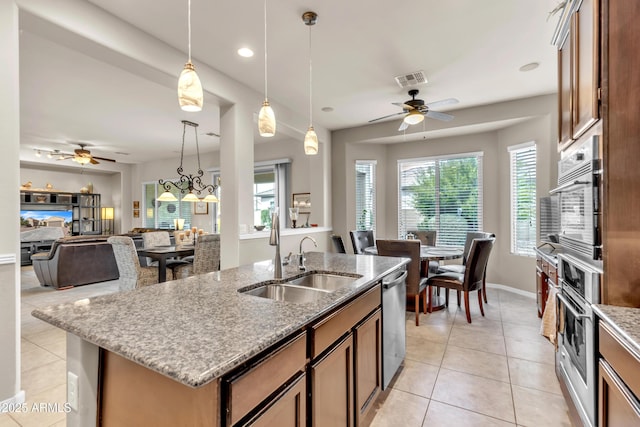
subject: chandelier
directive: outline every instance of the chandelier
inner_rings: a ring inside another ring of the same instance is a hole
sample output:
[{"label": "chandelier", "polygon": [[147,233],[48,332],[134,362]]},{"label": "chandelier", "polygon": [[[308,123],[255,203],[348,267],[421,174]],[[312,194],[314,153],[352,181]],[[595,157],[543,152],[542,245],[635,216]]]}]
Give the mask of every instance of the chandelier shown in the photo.
[{"label": "chandelier", "polygon": [[[182,201],[193,202],[197,202],[201,201],[208,202],[218,202],[218,198],[214,194],[219,185],[206,185],[201,181],[204,173],[200,165],[199,147],[198,143],[197,130],[198,124],[186,120],[182,120],[183,128],[181,155],[180,165],[177,169],[179,177],[176,181],[159,179],[158,183],[162,186],[165,191],[156,199],[159,201],[177,201],[176,196],[170,191],[172,187],[178,190],[182,194],[187,194],[182,197]],[[184,149],[186,130],[187,125],[193,127],[195,136],[198,167],[196,174],[184,174],[183,166]],[[203,193],[207,195],[202,198],[198,197],[203,195]]]}]

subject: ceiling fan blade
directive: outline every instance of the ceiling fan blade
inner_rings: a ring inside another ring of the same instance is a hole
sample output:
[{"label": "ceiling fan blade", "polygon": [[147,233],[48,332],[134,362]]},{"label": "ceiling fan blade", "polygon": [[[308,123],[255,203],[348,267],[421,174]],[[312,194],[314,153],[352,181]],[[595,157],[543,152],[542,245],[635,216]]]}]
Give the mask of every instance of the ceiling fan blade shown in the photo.
[{"label": "ceiling fan blade", "polygon": [[447,98],[449,99],[445,99],[428,103],[425,105],[430,109],[440,107],[440,106],[451,105],[459,103],[458,99],[452,98]]},{"label": "ceiling fan blade", "polygon": [[427,117],[444,121],[450,121],[455,117],[452,115],[440,112],[433,111],[429,111],[424,115]]},{"label": "ceiling fan blade", "polygon": [[408,124],[403,120],[399,128],[398,127],[398,131],[403,131],[409,127],[409,124]]},{"label": "ceiling fan blade", "polygon": [[400,107],[406,110],[411,110],[415,108],[407,104],[403,103],[393,102],[392,104]]},{"label": "ceiling fan blade", "polygon": [[93,164],[98,164],[100,163],[96,160],[97,159],[93,157],[90,159],[90,163]]},{"label": "ceiling fan blade", "polygon": [[369,123],[377,121],[391,117],[399,115],[402,115],[406,113],[404,112],[397,112],[399,113],[395,113],[381,117],[375,119],[369,120]]},{"label": "ceiling fan blade", "polygon": [[112,162],[116,162],[116,160],[107,158],[100,157],[94,156],[91,157],[94,159],[105,161]]}]

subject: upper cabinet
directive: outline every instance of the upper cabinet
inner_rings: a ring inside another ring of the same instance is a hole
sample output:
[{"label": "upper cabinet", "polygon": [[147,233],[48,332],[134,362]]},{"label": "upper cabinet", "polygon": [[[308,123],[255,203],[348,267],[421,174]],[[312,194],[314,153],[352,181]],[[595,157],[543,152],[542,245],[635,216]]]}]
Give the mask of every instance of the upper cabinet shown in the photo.
[{"label": "upper cabinet", "polygon": [[599,104],[600,92],[600,0],[584,0],[580,1],[568,1],[558,26],[555,37],[554,42],[558,47],[558,78],[559,150],[563,150],[576,140],[600,118]]}]

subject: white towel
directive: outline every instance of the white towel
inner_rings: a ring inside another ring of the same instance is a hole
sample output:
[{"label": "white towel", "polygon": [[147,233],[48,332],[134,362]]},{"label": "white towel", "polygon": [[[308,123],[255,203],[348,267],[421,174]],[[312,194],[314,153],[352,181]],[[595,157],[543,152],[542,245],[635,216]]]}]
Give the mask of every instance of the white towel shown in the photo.
[{"label": "white towel", "polygon": [[549,289],[540,329],[540,334],[549,339],[549,341],[557,347],[557,329],[556,306],[556,297],[557,291],[555,287],[551,286]]}]

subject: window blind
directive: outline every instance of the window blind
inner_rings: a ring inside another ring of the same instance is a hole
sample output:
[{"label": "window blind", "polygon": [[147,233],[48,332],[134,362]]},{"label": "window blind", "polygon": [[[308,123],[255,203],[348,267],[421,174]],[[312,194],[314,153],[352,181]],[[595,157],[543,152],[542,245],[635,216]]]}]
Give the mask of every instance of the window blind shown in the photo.
[{"label": "window blind", "polygon": [[408,232],[415,230],[437,230],[437,246],[464,246],[467,231],[482,231],[482,216],[483,212],[482,201],[482,153],[470,153],[461,155],[433,158],[398,160],[399,179],[398,222],[398,238],[405,238]]},{"label": "window blind", "polygon": [[509,147],[510,159],[511,215],[511,253],[526,256],[535,256],[534,250],[536,243],[536,147],[534,143],[527,143]]},{"label": "window blind", "polygon": [[356,211],[356,229],[361,230],[375,230],[376,215],[375,208],[376,199],[375,188],[375,171],[376,161],[358,160],[355,166],[355,175],[356,201],[355,205]]}]

